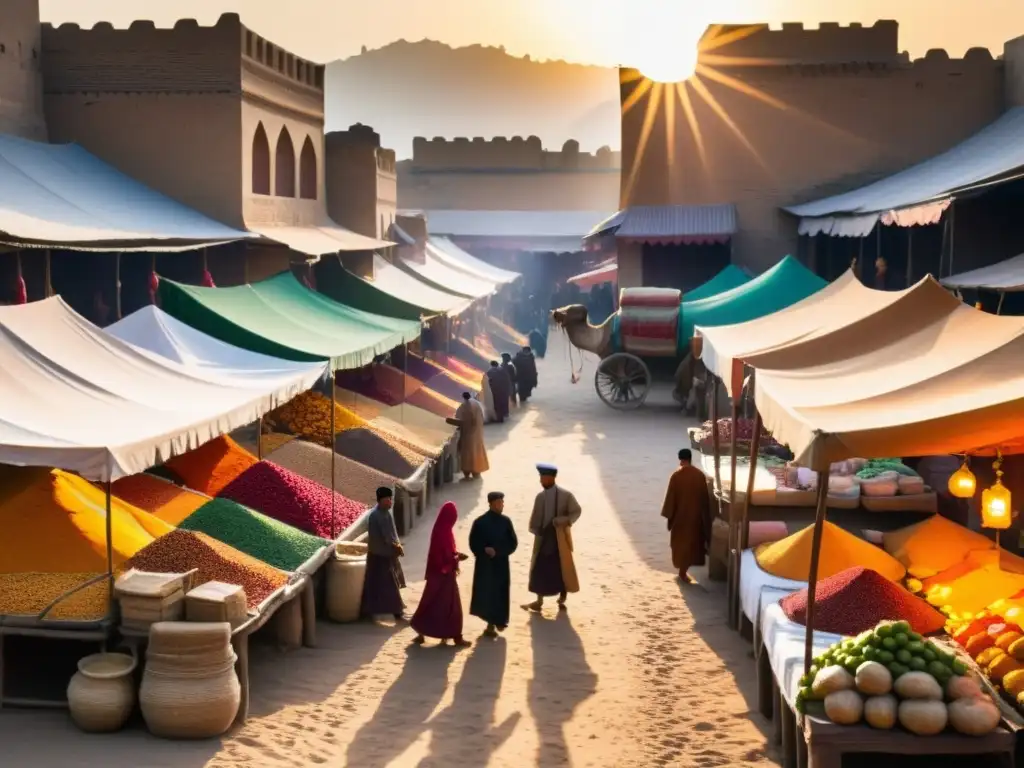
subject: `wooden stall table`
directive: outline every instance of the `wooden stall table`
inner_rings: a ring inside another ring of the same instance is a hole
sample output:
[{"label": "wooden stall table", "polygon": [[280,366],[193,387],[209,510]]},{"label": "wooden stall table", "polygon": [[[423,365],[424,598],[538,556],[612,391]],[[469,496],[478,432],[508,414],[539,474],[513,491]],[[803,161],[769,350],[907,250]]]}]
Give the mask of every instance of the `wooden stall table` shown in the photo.
[{"label": "wooden stall table", "polygon": [[[1001,756],[1007,766],[1012,766],[1016,741],[1015,734],[1001,726],[990,734],[978,737],[947,732],[933,736],[917,736],[899,729],[880,731],[865,725],[845,726],[836,725],[823,717],[809,714],[803,717],[802,732],[807,751],[807,768],[842,768],[843,755],[862,753],[893,755],[961,755],[965,757]],[[971,761],[965,758],[964,764],[969,765]]]}]

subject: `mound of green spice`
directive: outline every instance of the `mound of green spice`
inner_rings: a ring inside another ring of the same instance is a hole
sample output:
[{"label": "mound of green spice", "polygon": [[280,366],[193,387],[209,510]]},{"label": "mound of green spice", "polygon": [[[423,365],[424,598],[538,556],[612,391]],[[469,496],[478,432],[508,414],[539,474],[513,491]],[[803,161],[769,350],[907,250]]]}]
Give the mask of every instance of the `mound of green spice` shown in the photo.
[{"label": "mound of green spice", "polygon": [[325,539],[312,535],[227,499],[214,498],[202,506],[180,523],[178,528],[204,533],[247,554],[284,571],[293,571],[328,544]]}]

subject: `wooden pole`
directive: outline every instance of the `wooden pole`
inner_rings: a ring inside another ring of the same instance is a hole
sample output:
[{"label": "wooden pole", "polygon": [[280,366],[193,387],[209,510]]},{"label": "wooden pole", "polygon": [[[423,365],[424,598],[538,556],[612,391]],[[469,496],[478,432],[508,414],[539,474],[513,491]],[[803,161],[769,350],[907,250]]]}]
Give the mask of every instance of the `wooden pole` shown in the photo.
[{"label": "wooden pole", "polygon": [[950,222],[950,218],[948,215],[944,217],[942,232],[942,237],[940,247],[939,262],[937,276],[940,280],[943,276],[943,269],[945,258],[946,248],[949,236]]},{"label": "wooden pole", "polygon": [[336,536],[335,526],[336,514],[335,508],[336,500],[336,448],[335,444],[336,426],[335,381],[334,377],[335,373],[332,367],[329,380],[330,394],[330,457],[331,483],[331,521],[330,528],[332,541]]},{"label": "wooden pole", "polygon": [[112,613],[114,605],[114,590],[112,544],[112,498],[111,483],[108,479],[105,484],[105,508],[106,512],[105,519],[106,550],[107,562],[108,590],[108,610]]},{"label": "wooden pole", "polygon": [[999,299],[996,314],[1000,316],[1006,294],[1004,290],[999,293]]},{"label": "wooden pole", "polygon": [[827,468],[818,474],[818,487],[816,513],[812,541],[811,557],[808,580],[804,658],[804,675],[809,673],[813,657],[813,629],[815,602],[822,535],[826,516],[830,470]]},{"label": "wooden pole", "polygon": [[409,352],[408,343],[403,339],[403,395],[400,412],[402,421],[404,424],[404,417],[406,396],[408,384],[408,360]]},{"label": "wooden pole", "polygon": [[859,280],[861,279],[863,267],[864,255],[864,248],[866,237],[861,237],[859,240],[857,261],[855,265],[855,274]]},{"label": "wooden pole", "polygon": [[727,614],[730,626],[734,629],[739,629],[739,621],[736,598],[738,594],[738,574],[735,561],[738,542],[736,499],[736,485],[738,450],[737,435],[739,412],[739,398],[742,392],[733,392],[731,412],[731,441],[730,456],[731,460],[730,475],[729,508],[728,522],[729,526],[728,549],[728,569],[727,573],[728,587],[727,593],[729,602]]},{"label": "wooden pole", "polygon": [[712,385],[711,390],[712,400],[711,409],[713,454],[714,470],[715,492],[716,499],[720,510],[721,492],[721,475],[720,468],[721,450],[719,433],[718,428],[718,408],[719,390],[720,382],[718,378],[708,372],[712,377]]},{"label": "wooden pole", "polygon": [[949,209],[950,213],[949,222],[950,222],[949,227],[950,232],[949,239],[949,275],[954,275],[955,239],[955,199],[951,204]]},{"label": "wooden pole", "polygon": [[51,251],[50,249],[46,249],[44,254],[45,280],[44,290],[45,298],[53,296],[52,280]]},{"label": "wooden pole", "polygon": [[762,416],[755,406],[755,411],[750,456],[750,470],[747,481],[746,497],[744,501],[740,526],[740,547],[741,553],[749,547],[749,509],[755,485],[756,463],[758,458],[762,425]]},{"label": "wooden pole", "polygon": [[262,461],[263,457],[262,446],[262,440],[263,424],[264,422],[262,414],[258,421],[257,448],[257,458]]}]

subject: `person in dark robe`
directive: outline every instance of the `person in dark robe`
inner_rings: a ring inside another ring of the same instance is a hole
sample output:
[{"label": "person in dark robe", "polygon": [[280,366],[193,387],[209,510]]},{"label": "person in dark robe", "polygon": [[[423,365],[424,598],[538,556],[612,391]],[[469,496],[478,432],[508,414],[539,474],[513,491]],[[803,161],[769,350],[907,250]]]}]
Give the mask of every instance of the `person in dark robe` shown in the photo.
[{"label": "person in dark robe", "polygon": [[509,414],[511,383],[507,374],[499,365],[497,361],[491,361],[489,370],[485,373],[492,395],[496,423],[503,423]]},{"label": "person in dark robe", "polygon": [[536,350],[536,356],[542,359],[545,357],[547,345],[547,334],[536,328],[529,332],[528,336],[531,350]]},{"label": "person in dark robe", "polygon": [[670,539],[673,566],[678,569],[680,581],[688,585],[692,580],[688,573],[689,568],[705,565],[706,530],[710,516],[706,477],[702,471],[692,465],[692,453],[690,449],[681,449],[678,454],[679,466],[670,477],[661,513],[662,517],[666,518]]},{"label": "person in dark robe", "polygon": [[527,402],[533,391],[538,385],[538,379],[536,363],[531,347],[525,346],[515,355],[514,362],[517,373],[517,390],[519,399],[521,403]]},{"label": "person in dark robe", "polygon": [[432,530],[425,575],[426,585],[418,607],[411,620],[411,625],[418,635],[412,641],[417,644],[424,644],[426,636],[439,639],[443,645],[451,638],[458,647],[470,645],[463,637],[463,611],[457,578],[460,572],[459,564],[469,558],[458,551],[453,528],[459,519],[455,503],[447,502],[441,507]]},{"label": "person in dark robe", "polygon": [[398,535],[392,511],[393,491],[385,486],[376,490],[377,503],[368,516],[368,551],[360,614],[365,618],[381,615],[392,615],[397,620],[403,620],[405,607],[400,590],[406,587],[405,577],[399,559],[405,555]]},{"label": "person in dark robe", "polygon": [[568,592],[577,592],[579,588],[574,562],[572,540],[569,531],[581,516],[581,507],[572,493],[556,484],[558,468],[549,464],[537,464],[542,489],[535,499],[529,526],[530,531],[534,536],[534,547],[529,579],[529,591],[537,597],[535,601],[522,607],[527,610],[538,611],[542,610],[544,598],[557,595],[559,608],[564,610]]},{"label": "person in dark robe", "polygon": [[475,562],[470,613],[486,622],[485,636],[494,637],[507,628],[510,612],[510,588],[511,584],[509,558],[518,548],[518,540],[511,520],[503,514],[504,494],[500,492],[490,492],[487,497],[489,510],[476,519],[471,528],[469,539],[470,550],[476,558]]},{"label": "person in dark robe", "polygon": [[515,406],[517,402],[517,369],[513,363],[510,353],[501,353],[502,361],[500,366],[509,378],[510,386],[510,407]]}]

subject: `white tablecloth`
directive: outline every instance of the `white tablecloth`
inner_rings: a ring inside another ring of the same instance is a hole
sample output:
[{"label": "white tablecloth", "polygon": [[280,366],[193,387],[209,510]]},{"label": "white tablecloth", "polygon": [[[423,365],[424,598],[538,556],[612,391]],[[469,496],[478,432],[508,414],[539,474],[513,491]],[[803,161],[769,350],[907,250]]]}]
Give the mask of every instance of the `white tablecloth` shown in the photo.
[{"label": "white tablecloth", "polygon": [[[799,681],[803,674],[805,631],[805,627],[794,622],[786,617],[779,604],[775,602],[764,606],[761,611],[761,623],[764,648],[781,691],[792,707],[799,685]],[[832,644],[842,639],[841,635],[815,631],[813,641],[813,655],[821,654]]]},{"label": "white tablecloth", "polygon": [[760,600],[763,590],[768,587],[778,590],[783,590],[787,594],[806,587],[806,582],[776,577],[766,572],[759,567],[753,549],[748,549],[742,553],[739,591],[742,610],[744,615],[754,624],[758,624],[760,612]]}]

